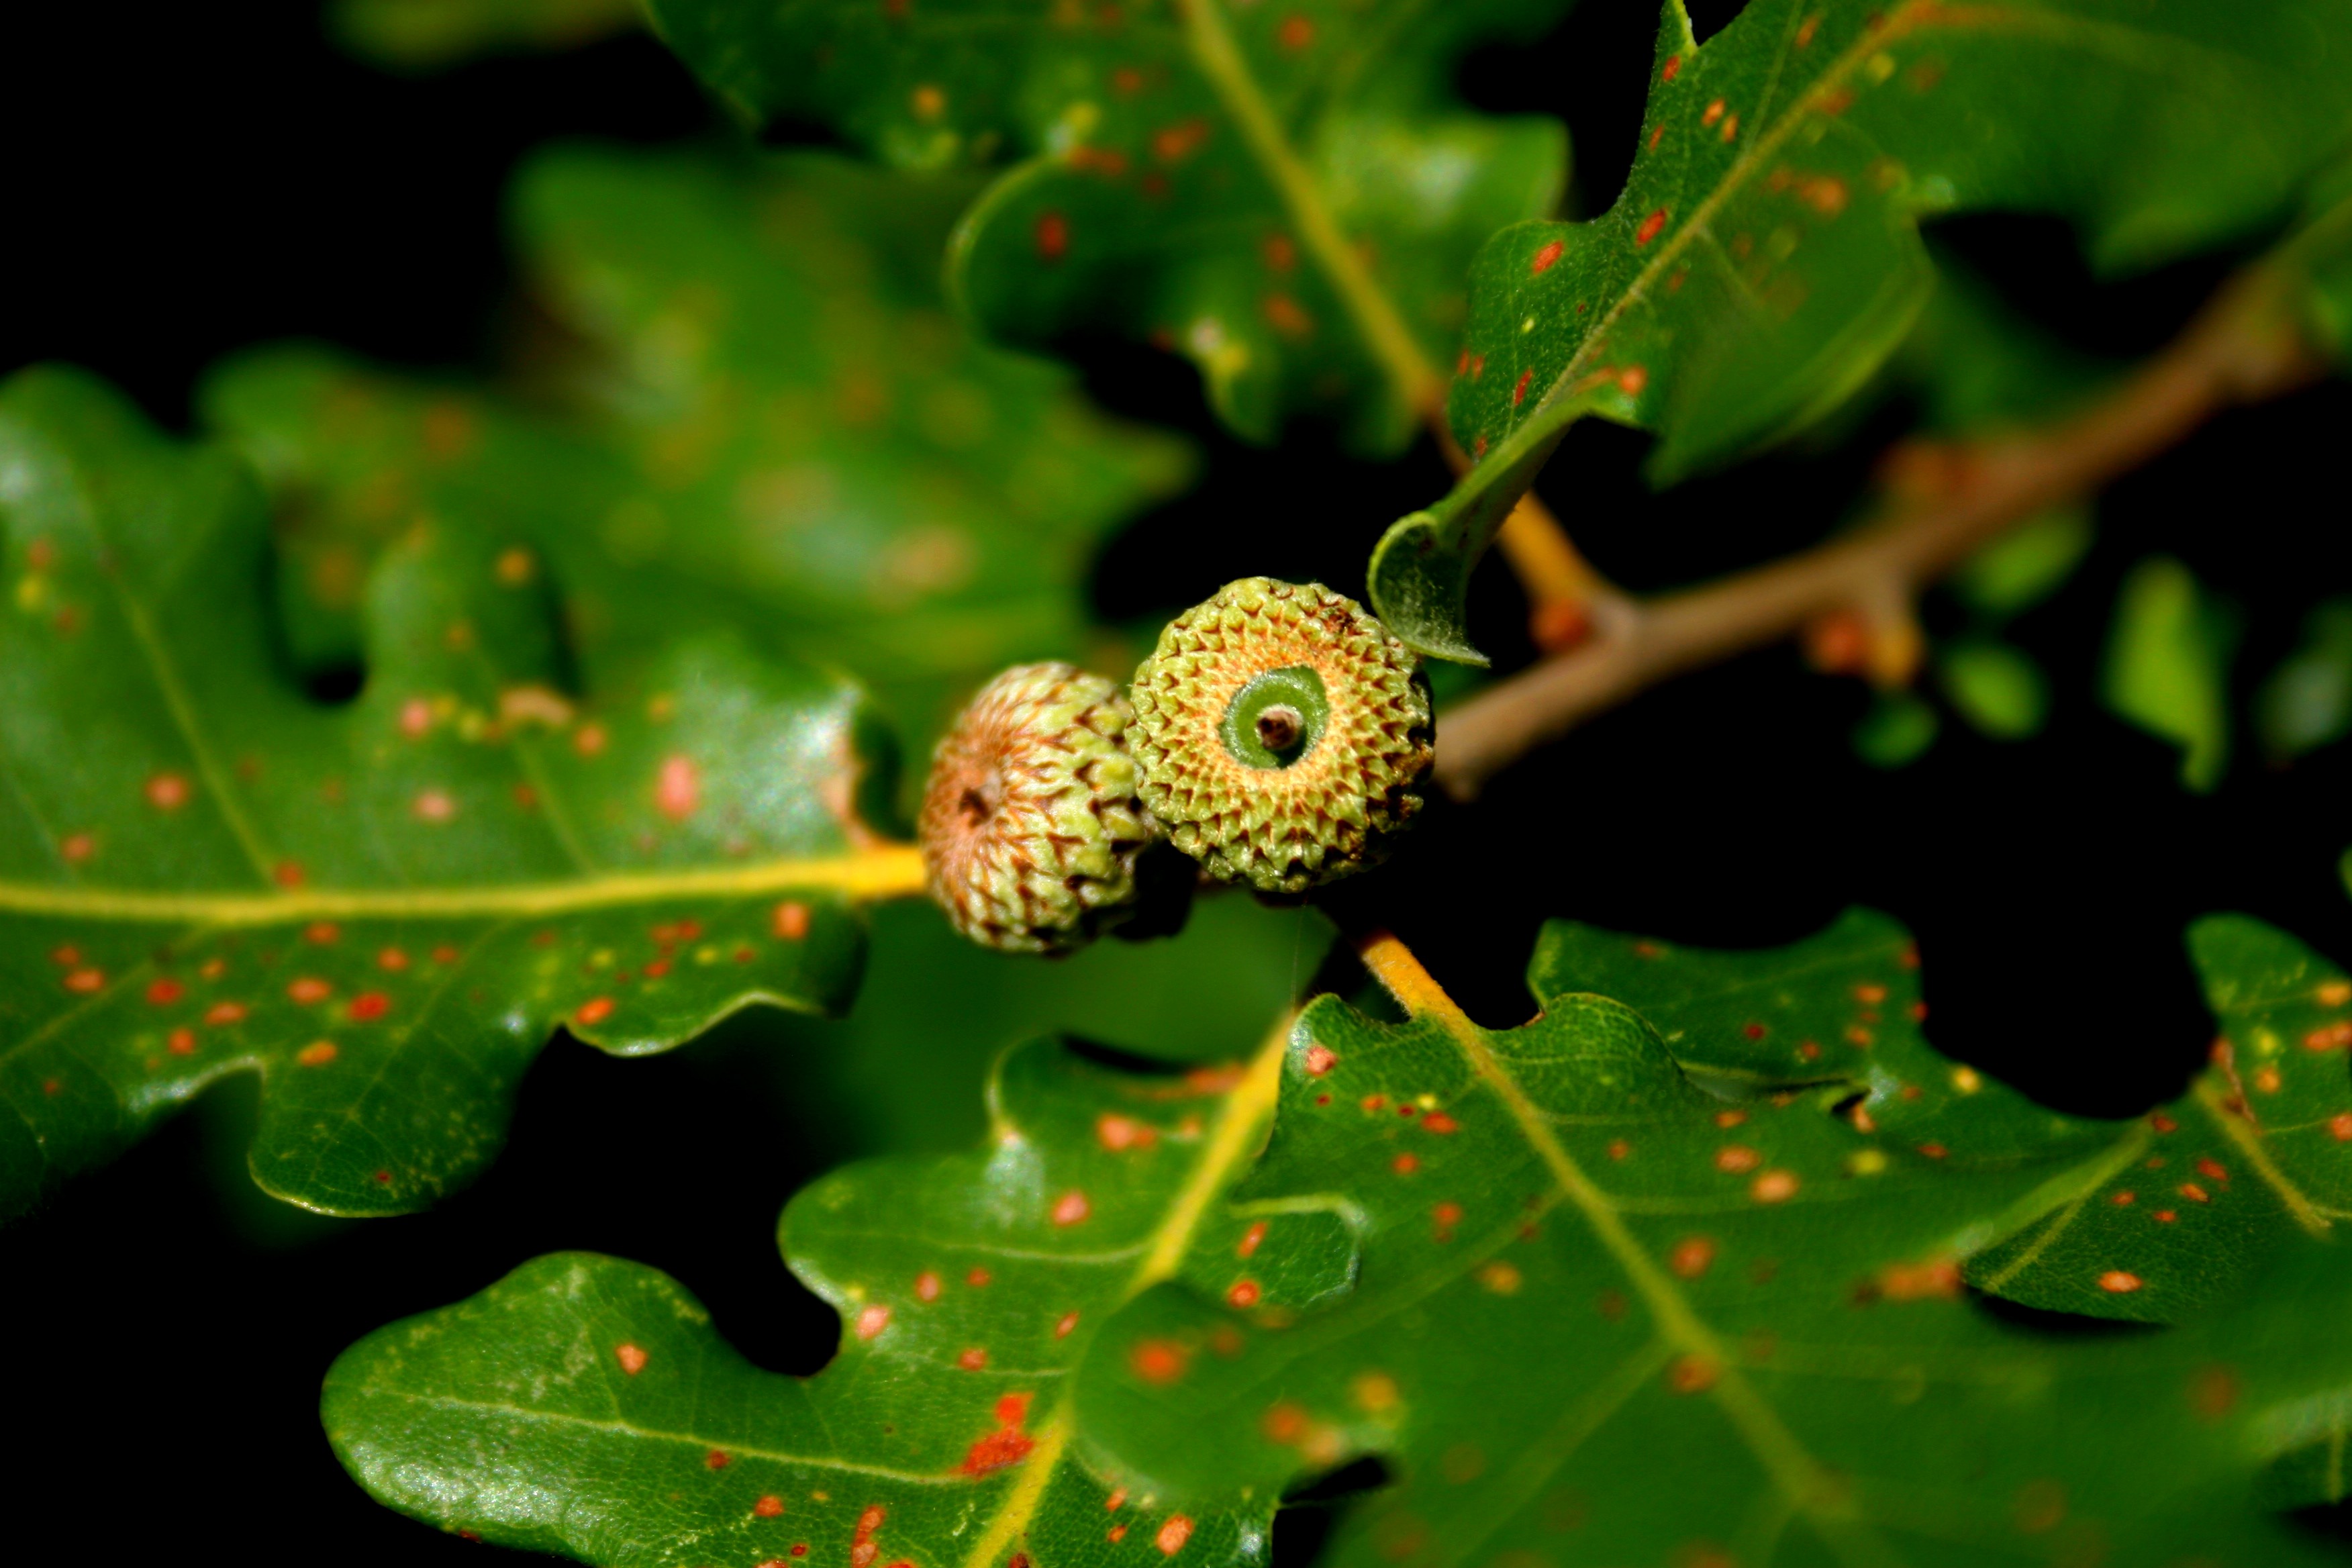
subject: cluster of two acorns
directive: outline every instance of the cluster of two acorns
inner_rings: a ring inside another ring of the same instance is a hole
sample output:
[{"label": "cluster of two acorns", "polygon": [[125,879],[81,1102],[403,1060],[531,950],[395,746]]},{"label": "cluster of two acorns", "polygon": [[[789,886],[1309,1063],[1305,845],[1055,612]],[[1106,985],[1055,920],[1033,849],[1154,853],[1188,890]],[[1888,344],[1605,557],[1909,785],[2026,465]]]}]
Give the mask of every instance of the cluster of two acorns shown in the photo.
[{"label": "cluster of two acorns", "polygon": [[1139,906],[1139,861],[1162,841],[1192,858],[1208,877],[1290,897],[1376,863],[1423,806],[1418,789],[1434,760],[1431,693],[1413,653],[1355,601],[1321,586],[1254,578],[1235,582],[1169,624],[1123,695],[1115,682],[1064,663],[1040,663],[1006,669],[977,695],[937,747],[919,825],[930,892],[962,934],[1007,952],[1064,952],[1130,918]]}]

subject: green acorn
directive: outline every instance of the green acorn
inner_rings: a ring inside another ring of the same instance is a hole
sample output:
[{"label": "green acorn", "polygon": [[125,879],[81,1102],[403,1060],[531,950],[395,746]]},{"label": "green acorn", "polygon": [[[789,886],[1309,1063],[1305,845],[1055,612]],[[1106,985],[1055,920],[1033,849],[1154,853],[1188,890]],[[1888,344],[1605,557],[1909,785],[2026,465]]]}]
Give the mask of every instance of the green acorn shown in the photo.
[{"label": "green acorn", "polygon": [[1142,770],[1142,801],[1176,845],[1220,879],[1248,883],[1265,892],[1295,893],[1376,864],[1423,804],[1416,789],[1433,763],[1433,706],[1415,655],[1357,603],[1323,586],[1254,578],[1235,582],[1169,624],[1129,689],[1137,720],[1128,742]]},{"label": "green acorn", "polygon": [[1126,911],[1137,897],[1135,858],[1157,835],[1137,797],[1138,769],[1123,743],[1133,714],[1114,683],[1062,662],[1011,668],[995,678],[968,705],[935,750],[918,827],[930,892],[961,933],[983,945],[1007,952],[1057,952],[1076,948]]}]

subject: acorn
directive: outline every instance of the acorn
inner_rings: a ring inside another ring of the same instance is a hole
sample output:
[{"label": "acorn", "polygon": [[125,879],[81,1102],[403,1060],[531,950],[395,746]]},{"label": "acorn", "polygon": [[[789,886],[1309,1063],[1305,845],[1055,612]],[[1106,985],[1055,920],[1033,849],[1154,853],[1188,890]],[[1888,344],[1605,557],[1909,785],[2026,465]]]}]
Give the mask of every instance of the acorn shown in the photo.
[{"label": "acorn", "polygon": [[1129,688],[1136,718],[1128,743],[1142,771],[1142,802],[1176,845],[1214,876],[1272,893],[1294,894],[1377,864],[1424,804],[1417,790],[1433,763],[1433,709],[1416,655],[1355,601],[1323,586],[1251,578],[1233,583],[1168,626]]},{"label": "acorn", "polygon": [[971,700],[935,750],[918,826],[929,890],[959,932],[983,945],[1006,952],[1062,952],[1077,947],[1127,912],[1137,898],[1136,858],[1158,835],[1138,799],[1136,766],[1124,743],[1133,713],[1114,682],[1066,663],[1049,662],[1014,667],[998,675]]}]

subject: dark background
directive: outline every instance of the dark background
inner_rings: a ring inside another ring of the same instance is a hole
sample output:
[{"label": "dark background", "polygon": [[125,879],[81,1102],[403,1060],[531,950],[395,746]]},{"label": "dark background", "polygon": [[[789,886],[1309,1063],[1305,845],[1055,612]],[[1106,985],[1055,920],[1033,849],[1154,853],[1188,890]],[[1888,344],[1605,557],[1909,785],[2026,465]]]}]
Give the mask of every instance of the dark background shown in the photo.
[{"label": "dark background", "polygon": [[[2039,740],[1996,745],[1952,723],[1923,763],[1889,774],[1854,762],[1846,741],[1867,694],[1769,651],[1654,692],[1506,774],[1476,806],[1443,812],[1379,885],[1387,915],[1474,1015],[1500,1025],[1527,1014],[1519,974],[1539,921],[1554,914],[1718,945],[1785,941],[1858,901],[1893,911],[1920,933],[1937,1044],[2073,1110],[2126,1115],[2179,1090],[2210,1033],[2179,941],[2186,921],[2213,909],[2246,910],[2352,958],[2352,910],[2337,879],[2352,747],[2271,771],[2245,753],[2216,795],[2185,795],[2172,751],[2105,717],[2093,700],[2097,654],[2118,580],[2143,553],[2174,552],[2246,613],[2241,687],[2277,662],[2312,601],[2347,582],[2340,500],[2325,510],[2352,394],[2334,384],[2217,423],[2101,500],[2101,544],[2071,585],[2014,628],[2054,676],[2054,719]],[[0,1378],[11,1546],[55,1531],[95,1556],[92,1532],[263,1564],[482,1562],[481,1552],[371,1503],[334,1464],[314,1415],[319,1376],[344,1345],[391,1319],[457,1300],[538,1252],[583,1247],[644,1259],[679,1276],[713,1308],[720,1330],[765,1366],[812,1371],[834,1342],[833,1315],[789,1279],[770,1239],[775,1214],[817,1158],[753,1021],[659,1059],[622,1062],[559,1040],[525,1082],[509,1151],[480,1185],[429,1215],[352,1225],[310,1219],[249,1194],[237,1165],[249,1089],[226,1091],[0,1237]],[[484,365],[511,304],[498,214],[506,174],[526,147],[554,134],[655,141],[724,132],[678,66],[645,37],[404,81],[340,58],[310,4],[38,7],[14,15],[0,68],[7,219],[0,370],[50,357],[94,367],[180,429],[196,374],[223,352],[277,336],[320,336],[396,364]],[[1207,424],[1189,368],[1114,345],[1085,345],[1089,389],[1113,409],[1190,431],[1210,455],[1205,484],[1108,548],[1097,577],[1105,614],[1142,616],[1254,571],[1360,588],[1363,555],[1402,497],[1437,495],[1445,475],[1429,451],[1389,466],[1350,463],[1308,431],[1276,455],[1237,447]],[[1602,568],[1634,588],[1706,577],[1812,541],[1847,509],[1900,417],[1885,415],[1829,455],[1776,457],[1654,497],[1636,475],[1645,438],[1588,422],[1553,462],[1545,489]],[[1654,12],[1630,0],[1595,0],[1538,47],[1487,50],[1465,68],[1464,90],[1484,109],[1565,114],[1577,141],[1579,210],[1605,207],[1633,155]],[[2229,265],[2215,258],[2118,285],[2095,285],[2054,225],[1976,217],[1938,231],[2032,318],[2091,351],[2125,357],[2161,344]],[[1493,566],[1479,582],[1479,635],[1509,663],[1528,658],[1515,589]],[[1696,6],[1704,33],[1737,5]]]}]

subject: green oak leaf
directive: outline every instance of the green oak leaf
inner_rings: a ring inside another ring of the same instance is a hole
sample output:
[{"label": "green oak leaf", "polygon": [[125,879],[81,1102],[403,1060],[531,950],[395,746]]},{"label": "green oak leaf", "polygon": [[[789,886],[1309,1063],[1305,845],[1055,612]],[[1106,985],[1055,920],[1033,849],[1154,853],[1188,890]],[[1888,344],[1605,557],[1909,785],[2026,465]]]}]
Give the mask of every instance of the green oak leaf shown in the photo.
[{"label": "green oak leaf", "polygon": [[2341,142],[2352,110],[2352,79],[2332,63],[2352,42],[2352,6],[2342,0],[2026,0],[1990,6],[1923,0],[1756,0],[1702,47],[1675,0],[1666,5],[1639,153],[1618,204],[1589,224],[1522,224],[1496,235],[1476,260],[1465,357],[1448,406],[1456,439],[1478,464],[1436,509],[1402,519],[1381,541],[1370,572],[1374,605],[1406,641],[1442,657],[1465,657],[1462,594],[1469,568],[1573,420],[1591,414],[1658,431],[1652,472],[1663,482],[1734,455],[1822,414],[1853,394],[1901,342],[1931,291],[1935,272],[1917,222],[1945,211],[1999,208],[2054,212],[2074,221],[2098,266],[2118,271],[2244,237],[2290,216],[2302,185]]},{"label": "green oak leaf", "polygon": [[[687,578],[755,641],[857,671],[918,733],[937,726],[968,689],[1010,661],[1091,652],[1082,587],[1094,548],[1118,521],[1183,484],[1190,458],[1172,438],[1102,418],[1077,396],[1062,369],[973,343],[943,310],[930,260],[969,186],[908,180],[815,154],[735,165],[700,153],[571,148],[539,153],[516,179],[512,219],[536,300],[570,334],[574,352],[524,367],[560,411],[495,393],[372,372],[318,350],[277,349],[238,358],[216,372],[203,398],[209,418],[252,455],[279,501],[295,626],[311,626],[320,655],[350,639],[350,597],[370,551],[425,512],[476,525],[521,526],[566,556],[602,554],[625,586],[646,574]],[[607,626],[626,610],[627,593],[593,619]]]},{"label": "green oak leaf", "polygon": [[[1940,1163],[1961,1152],[2063,1160],[2031,1202],[2003,1218],[2006,1233],[1976,1236],[1961,1268],[1968,1281],[2033,1307],[2147,1321],[2176,1321],[2243,1278],[2270,1251],[2296,1234],[2326,1235],[2352,1207],[2352,981],[2294,938],[2245,916],[2214,916],[2191,927],[2189,942],[2219,1026],[2215,1062],[2185,1094],[2140,1119],[2116,1122],[2060,1116],[1934,1049],[1926,1039],[1916,949],[1898,923],[1855,910],[1816,936],[1782,948],[1749,952],[1702,951],[1559,921],[1549,928],[1529,976],[1538,996],[1590,991],[1622,999],[1656,1027],[1685,1072],[1716,1089],[1751,1098],[1799,1083],[1834,1086],[1851,1120]],[[2138,1280],[2127,1292],[2098,1286],[2115,1269]]]},{"label": "green oak leaf", "polygon": [[[1181,1511],[1100,1473],[1069,1420],[1067,1373],[1123,1301],[1169,1278],[1224,1292],[1245,1274],[1268,1307],[1298,1312],[1349,1285],[1354,1245],[1343,1216],[1316,1206],[1234,1211],[1224,1188],[1260,1147],[1284,1049],[1279,1031],[1251,1065],[1170,1078],[1097,1067],[1047,1039],[1008,1052],[990,1086],[988,1142],[971,1154],[872,1161],[845,1168],[799,1194],[784,1213],[779,1238],[795,1272],[842,1313],[841,1350],[828,1368],[805,1381],[757,1370],[716,1337],[704,1312],[675,1281],[638,1265],[579,1253],[538,1258],[471,1300],[383,1329],[343,1353],[327,1375],[322,1414],[337,1453],[372,1494],[415,1517],[493,1541],[612,1564],[892,1563],[1265,1563],[1269,1505]],[[1276,1244],[1286,1263],[1278,1273],[1241,1261]]]},{"label": "green oak leaf", "polygon": [[[1343,1517],[1327,1551],[1336,1564],[1535,1562],[1970,1565],[1990,1562],[2257,1564],[2333,1560],[2329,1549],[2259,1510],[2340,1495],[2324,1463],[2342,1445],[2352,1363],[2336,1326],[2352,1279],[2338,1248],[2288,1247],[2283,1283],[2189,1334],[2048,1336],[1988,1311],[1963,1289],[1965,1259],[2020,1217],[2051,1205],[2056,1174],[2112,1130],[2055,1115],[1920,1047],[1895,1026],[1915,996],[1901,934],[1880,918],[1853,915],[1820,939],[1777,955],[1697,954],[1555,925],[1532,971],[1543,1013],[1517,1030],[1482,1029],[1377,942],[1367,954],[1412,1017],[1381,1024],[1326,997],[1294,1028],[1272,1140],[1236,1203],[1344,1205],[1361,1246],[1356,1289],[1305,1313],[1237,1310],[1175,1282],[1143,1294],[1106,1328],[1077,1373],[1078,1426],[1127,1482],[1183,1505],[1272,1492],[1364,1454],[1381,1455],[1396,1480]],[[2082,1288],[2120,1300],[2164,1281],[2081,1257]],[[1659,998],[1643,1014],[1580,988],[1611,982]]]},{"label": "green oak leaf", "polygon": [[572,49],[638,26],[642,17],[635,0],[333,0],[327,9],[327,27],[339,45],[350,53],[391,70],[424,72],[441,69],[490,55]]},{"label": "green oak leaf", "polygon": [[547,563],[514,537],[415,523],[370,576],[362,608],[367,681],[347,706],[314,704],[288,676],[263,593],[271,558],[262,494],[227,452],[163,438],[111,391],[74,372],[37,369],[0,385],[0,535],[11,599],[0,623],[0,1215],[21,1211],[56,1180],[109,1157],[216,1078],[251,1072],[265,1085],[250,1166],[262,1187],[303,1205],[352,1215],[413,1211],[467,1181],[493,1155],[518,1079],[556,1025],[623,1055],[665,1049],[754,1000],[815,1011],[845,1005],[861,963],[860,900],[919,889],[919,858],[865,826],[890,782],[866,701],[844,679],[758,658],[721,632],[616,650],[567,648]]},{"label": "green oak leaf", "polygon": [[977,0],[815,0],[782,6],[745,0],[654,0],[655,27],[700,77],[749,120],[828,126],[882,161],[910,169],[1012,162],[965,216],[949,254],[950,287],[975,321],[1009,341],[1037,342],[1102,330],[1153,342],[1194,362],[1221,418],[1247,438],[1271,440],[1287,416],[1307,412],[1339,422],[1361,448],[1393,451],[1434,408],[1468,309],[1464,279],[1477,247],[1500,226],[1550,212],[1565,183],[1566,141],[1557,121],[1470,114],[1452,94],[1454,67],[1474,43],[1533,35],[1566,10],[1566,0],[1473,0],[1381,8],[1332,0],[1261,6],[1214,0],[1056,1],[1016,13]]}]

